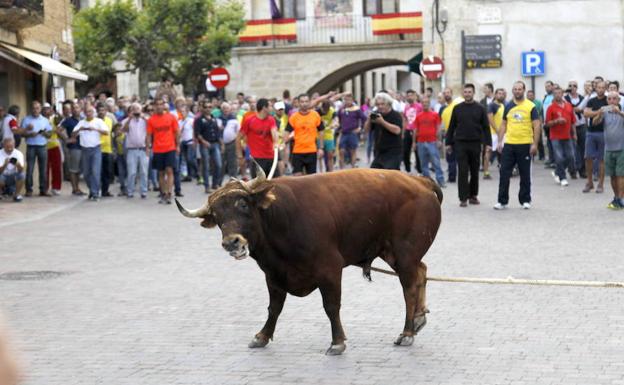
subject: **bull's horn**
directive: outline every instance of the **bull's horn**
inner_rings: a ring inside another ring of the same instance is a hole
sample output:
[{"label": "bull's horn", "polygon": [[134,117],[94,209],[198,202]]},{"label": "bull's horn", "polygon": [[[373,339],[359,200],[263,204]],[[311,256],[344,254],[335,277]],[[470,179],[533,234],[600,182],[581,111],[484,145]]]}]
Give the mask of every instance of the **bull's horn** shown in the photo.
[{"label": "bull's horn", "polygon": [[209,211],[209,209],[208,205],[206,205],[198,209],[194,210],[190,210],[190,211],[184,208],[180,202],[176,199],[175,198],[175,202],[181,214],[189,218],[201,218],[207,215]]},{"label": "bull's horn", "polygon": [[257,163],[255,159],[253,157],[251,158],[256,168],[256,178],[254,178],[259,180],[257,181],[261,181],[266,180],[266,175],[264,171],[261,166]]},{"label": "bull's horn", "polygon": [[277,167],[278,161],[278,146],[275,146],[274,149],[274,154],[272,166],[269,173],[268,178],[268,180],[271,180],[273,178],[275,171]]}]

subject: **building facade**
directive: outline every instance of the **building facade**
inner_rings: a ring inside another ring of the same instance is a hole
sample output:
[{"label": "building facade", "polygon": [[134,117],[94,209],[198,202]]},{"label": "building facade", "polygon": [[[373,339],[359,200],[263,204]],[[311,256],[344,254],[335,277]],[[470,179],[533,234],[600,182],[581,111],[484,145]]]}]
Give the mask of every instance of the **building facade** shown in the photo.
[{"label": "building facade", "polygon": [[75,62],[71,27],[73,8],[69,0],[34,0],[26,1],[0,0],[0,106],[17,105],[24,111],[29,111],[31,101],[37,100],[55,103],[74,96],[74,80],[86,80],[87,76],[70,67]]}]

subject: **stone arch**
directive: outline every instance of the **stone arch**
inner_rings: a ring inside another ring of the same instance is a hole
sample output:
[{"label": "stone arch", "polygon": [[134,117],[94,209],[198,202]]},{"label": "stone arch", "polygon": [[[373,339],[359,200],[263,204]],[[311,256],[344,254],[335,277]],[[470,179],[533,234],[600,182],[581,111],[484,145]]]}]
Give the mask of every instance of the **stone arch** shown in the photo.
[{"label": "stone arch", "polygon": [[328,74],[318,81],[311,87],[308,89],[308,93],[317,92],[321,94],[324,94],[336,88],[348,80],[356,76],[371,70],[384,67],[396,65],[407,65],[407,62],[403,60],[391,58],[380,58],[378,59],[369,59],[348,64]]}]

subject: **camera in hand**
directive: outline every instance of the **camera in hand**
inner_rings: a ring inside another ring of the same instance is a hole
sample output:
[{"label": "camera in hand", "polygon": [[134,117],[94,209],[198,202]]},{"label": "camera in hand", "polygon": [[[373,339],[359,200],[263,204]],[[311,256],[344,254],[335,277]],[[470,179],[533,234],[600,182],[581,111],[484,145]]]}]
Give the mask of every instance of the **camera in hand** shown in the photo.
[{"label": "camera in hand", "polygon": [[18,159],[14,157],[13,157],[11,159],[10,157],[9,163],[15,165],[18,161]]},{"label": "camera in hand", "polygon": [[376,112],[372,112],[370,115],[371,119],[373,119],[374,120],[379,118],[380,116],[380,114]]}]

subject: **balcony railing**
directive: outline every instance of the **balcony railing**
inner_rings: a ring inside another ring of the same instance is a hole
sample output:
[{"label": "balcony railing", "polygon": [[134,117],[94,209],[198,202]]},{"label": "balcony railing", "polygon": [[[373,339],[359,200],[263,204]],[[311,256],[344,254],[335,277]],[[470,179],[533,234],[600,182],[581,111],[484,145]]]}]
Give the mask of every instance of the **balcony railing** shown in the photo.
[{"label": "balcony railing", "polygon": [[373,33],[373,21],[371,17],[359,15],[336,15],[338,16],[309,17],[295,21],[296,25],[296,38],[273,39],[269,37],[266,40],[259,38],[255,41],[243,41],[239,42],[239,47],[271,46],[316,45],[349,44],[396,41],[405,40],[421,40],[423,35],[419,32],[402,34],[402,33],[393,34],[377,35]]},{"label": "balcony railing", "polygon": [[43,0],[0,0],[0,27],[13,31],[34,26],[43,23],[44,17],[44,11]]}]

